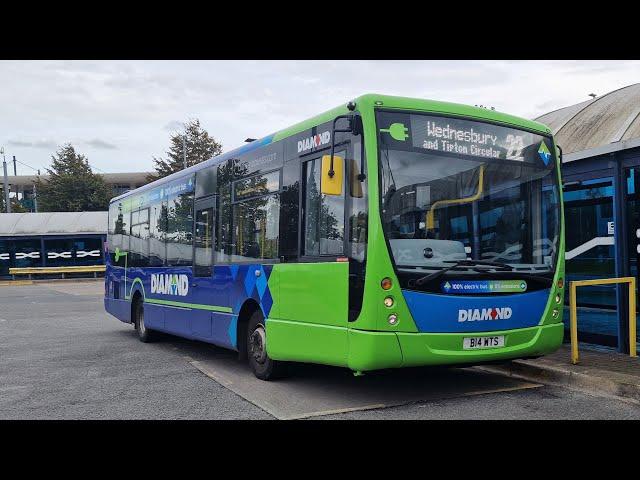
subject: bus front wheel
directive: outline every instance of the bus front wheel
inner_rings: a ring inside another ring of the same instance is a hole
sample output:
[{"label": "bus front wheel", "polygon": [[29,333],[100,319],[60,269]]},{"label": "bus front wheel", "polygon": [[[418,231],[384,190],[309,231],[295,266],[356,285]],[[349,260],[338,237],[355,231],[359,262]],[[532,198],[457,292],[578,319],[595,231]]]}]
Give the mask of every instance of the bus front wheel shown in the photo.
[{"label": "bus front wheel", "polygon": [[287,366],[285,362],[277,361],[270,358],[267,353],[266,344],[267,341],[265,323],[262,313],[258,310],[253,313],[248,322],[246,345],[246,349],[249,363],[256,377],[262,380],[269,380],[283,377],[286,373]]}]

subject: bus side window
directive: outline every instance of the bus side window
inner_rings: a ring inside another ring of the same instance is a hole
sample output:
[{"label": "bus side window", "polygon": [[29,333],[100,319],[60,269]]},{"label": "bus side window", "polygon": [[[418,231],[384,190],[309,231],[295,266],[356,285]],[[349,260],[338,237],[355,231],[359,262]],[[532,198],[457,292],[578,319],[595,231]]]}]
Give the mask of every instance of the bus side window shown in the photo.
[{"label": "bus side window", "polygon": [[166,225],[166,209],[161,201],[157,201],[150,206],[149,239],[149,266],[154,267],[164,266],[166,258],[166,247],[165,243]]},{"label": "bus side window", "polygon": [[193,205],[194,197],[193,193],[184,193],[168,199],[167,204],[167,234],[166,238],[167,248],[167,264],[170,266],[186,266],[192,264],[193,256],[192,246],[193,218]]},{"label": "bus side window", "polygon": [[125,267],[125,257],[121,255],[116,263],[115,254],[116,249],[124,252],[128,251],[129,247],[130,217],[130,213],[124,211],[123,202],[116,202],[110,208],[110,228],[111,232],[108,242],[111,261],[111,265]]},{"label": "bus side window", "polygon": [[200,204],[196,203],[195,227],[194,232],[194,276],[201,277],[207,277],[211,275],[212,271],[213,238],[214,234],[214,210],[213,205],[214,199],[211,198]]},{"label": "bus side window", "polygon": [[231,228],[232,214],[231,195],[232,165],[230,161],[218,166],[217,179],[218,203],[218,207],[216,211],[217,218],[215,223],[216,233],[216,239],[214,243],[214,263],[218,264],[223,263],[227,263],[231,261],[231,250],[233,246],[231,239]]},{"label": "bus side window", "polygon": [[251,261],[255,259],[275,259],[278,255],[279,221],[280,208],[279,203],[279,193],[265,195],[234,204],[233,209],[233,235],[234,251],[233,260],[237,262]]},{"label": "bus side window", "polygon": [[279,254],[285,262],[297,260],[299,241],[299,216],[300,168],[299,159],[295,156],[293,160],[286,162],[283,172],[283,179],[282,192],[280,198],[280,250]]},{"label": "bus side window", "polygon": [[149,266],[149,207],[132,212],[131,220],[130,254],[129,252],[128,266],[134,267],[145,267]]}]

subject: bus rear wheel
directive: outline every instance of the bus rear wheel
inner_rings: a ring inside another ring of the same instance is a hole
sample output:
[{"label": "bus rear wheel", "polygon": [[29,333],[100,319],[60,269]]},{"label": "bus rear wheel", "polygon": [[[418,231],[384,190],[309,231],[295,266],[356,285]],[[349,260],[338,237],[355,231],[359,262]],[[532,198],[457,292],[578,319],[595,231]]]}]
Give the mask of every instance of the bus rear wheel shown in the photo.
[{"label": "bus rear wheel", "polygon": [[138,298],[135,303],[134,310],[134,323],[135,329],[138,335],[139,340],[145,343],[150,342],[154,340],[154,332],[146,327],[144,319],[144,304],[142,300]]},{"label": "bus rear wheel", "polygon": [[248,323],[246,345],[246,349],[249,363],[256,377],[266,381],[282,377],[286,375],[287,371],[287,363],[274,360],[269,357],[267,353],[267,342],[265,322],[261,311],[256,311],[251,316]]}]

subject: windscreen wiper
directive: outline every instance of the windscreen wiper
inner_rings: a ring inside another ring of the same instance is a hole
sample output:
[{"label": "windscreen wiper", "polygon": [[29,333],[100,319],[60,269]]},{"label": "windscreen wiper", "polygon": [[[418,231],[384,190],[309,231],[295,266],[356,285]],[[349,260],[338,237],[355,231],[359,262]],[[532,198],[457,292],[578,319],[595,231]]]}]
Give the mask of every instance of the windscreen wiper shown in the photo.
[{"label": "windscreen wiper", "polygon": [[[517,272],[518,274],[523,276],[527,279],[535,280],[552,286],[553,281],[552,279],[538,275],[532,274],[528,272],[518,270],[514,267],[506,263],[493,261],[475,260],[471,260],[468,262],[474,263],[478,265],[482,265],[499,267],[501,269],[490,272],[482,271],[482,273],[492,273]],[[447,263],[451,262],[450,260],[446,260],[443,262]]]},{"label": "windscreen wiper", "polygon": [[504,267],[513,268],[512,266],[506,263],[493,261],[483,260],[471,260],[467,259],[465,260],[443,260],[443,263],[448,263],[463,264],[468,263],[466,264],[489,266]]},{"label": "windscreen wiper", "polygon": [[444,261],[445,263],[454,262],[452,265],[422,277],[414,281],[412,280],[409,281],[409,286],[417,285],[420,286],[428,282],[438,278],[451,270],[460,266],[489,266],[499,268],[499,271],[514,271],[513,267],[505,263],[480,260],[460,260],[458,261]]},{"label": "windscreen wiper", "polygon": [[[410,279],[409,284],[410,287],[417,285],[420,286],[428,282],[438,278],[454,268],[461,266],[468,266],[472,267],[477,266],[487,266],[496,267],[495,271],[489,272],[486,270],[481,270],[477,269],[476,271],[483,273],[494,273],[513,272],[517,270],[514,267],[508,264],[500,262],[480,260],[460,260],[458,261],[446,260],[443,262],[447,263],[454,262],[451,266],[442,269],[420,278],[414,281]],[[548,284],[552,284],[552,280],[548,278],[537,275],[532,275],[526,272],[518,272],[526,278],[539,281]]]}]

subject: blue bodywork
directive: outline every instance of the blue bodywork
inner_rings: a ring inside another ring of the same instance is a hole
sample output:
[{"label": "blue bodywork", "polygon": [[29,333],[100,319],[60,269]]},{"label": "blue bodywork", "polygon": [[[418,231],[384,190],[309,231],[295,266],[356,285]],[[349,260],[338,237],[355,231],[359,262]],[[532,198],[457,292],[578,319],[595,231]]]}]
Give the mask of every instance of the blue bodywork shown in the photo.
[{"label": "blue bodywork", "polygon": [[[519,294],[472,296],[448,295],[432,294],[403,289],[403,294],[419,332],[442,333],[478,332],[486,331],[518,329],[536,326],[540,323],[550,295],[550,288]],[[472,320],[475,311],[480,317],[483,310],[487,310],[490,318]],[[499,318],[499,312],[506,308],[510,309],[509,318]],[[468,320],[465,314],[460,314],[461,310],[471,310],[472,314]],[[492,314],[496,317],[491,318]]]},{"label": "blue bodywork", "polygon": [[[138,292],[144,300],[145,323],[149,328],[237,350],[237,322],[241,307],[252,298],[260,307],[266,320],[274,304],[268,283],[273,265],[253,264],[215,265],[210,277],[194,277],[192,267],[154,267],[142,268],[113,266],[108,250],[105,254],[106,262],[104,306],[107,312],[126,323],[131,323],[131,300]],[[194,190],[194,173],[201,169],[218,164],[271,143],[274,135],[270,135],[166,177],[160,182],[153,182],[137,189],[139,202],[135,207],[141,207],[154,201]],[[151,275],[187,276],[188,290],[184,296],[174,288],[164,293],[151,292]],[[131,194],[127,193],[113,199],[112,203]]]},{"label": "blue bodywork", "polygon": [[[272,271],[273,265],[252,264],[216,265],[210,277],[194,277],[192,267],[126,268],[126,283],[124,268],[111,266],[108,261],[105,279],[106,285],[105,310],[123,322],[131,322],[131,300],[138,292],[145,301],[145,324],[152,329],[206,342],[237,350],[237,326],[238,316],[242,307],[249,299],[253,299],[261,308],[264,318],[268,318],[273,305],[273,299],[268,282]],[[177,291],[170,293],[151,293],[151,275],[186,275],[189,284],[188,291],[182,296]]]}]

